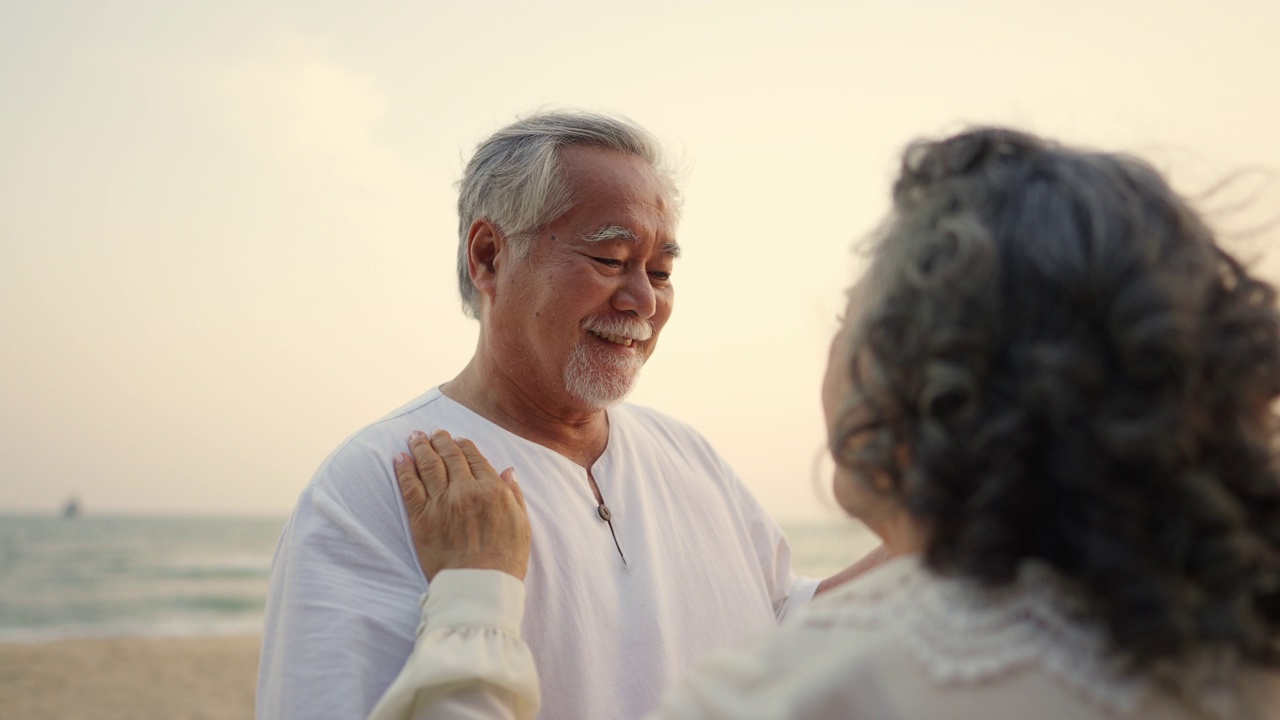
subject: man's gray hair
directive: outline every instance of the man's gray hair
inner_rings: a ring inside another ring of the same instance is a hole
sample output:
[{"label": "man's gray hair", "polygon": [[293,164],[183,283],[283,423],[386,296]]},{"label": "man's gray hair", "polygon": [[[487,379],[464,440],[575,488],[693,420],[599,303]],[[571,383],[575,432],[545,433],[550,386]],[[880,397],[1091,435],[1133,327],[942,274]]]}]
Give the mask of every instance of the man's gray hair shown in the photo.
[{"label": "man's gray hair", "polygon": [[556,111],[532,115],[506,126],[479,144],[458,185],[459,244],[457,258],[457,273],[463,309],[468,316],[478,319],[480,307],[479,292],[470,278],[467,247],[471,224],[482,218],[493,222],[506,238],[517,261],[527,255],[536,232],[572,208],[574,200],[560,170],[560,147],[585,146],[619,151],[640,157],[656,171],[668,189],[670,213],[676,214],[678,198],[674,177],[664,164],[661,148],[655,137],[628,119],[592,112]]}]

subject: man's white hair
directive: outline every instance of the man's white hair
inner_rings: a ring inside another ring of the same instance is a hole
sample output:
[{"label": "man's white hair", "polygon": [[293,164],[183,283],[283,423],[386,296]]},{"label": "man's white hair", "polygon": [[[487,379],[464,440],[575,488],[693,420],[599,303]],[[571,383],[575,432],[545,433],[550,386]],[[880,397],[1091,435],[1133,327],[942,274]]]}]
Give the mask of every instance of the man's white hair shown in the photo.
[{"label": "man's white hair", "polygon": [[526,256],[535,233],[570,209],[575,201],[560,171],[560,147],[583,146],[614,150],[638,156],[655,170],[667,187],[670,213],[678,213],[678,193],[673,175],[664,163],[660,144],[651,134],[626,118],[591,112],[557,111],[532,115],[506,126],[479,144],[458,185],[459,244],[457,258],[457,274],[464,313],[478,319],[481,299],[470,277],[467,250],[468,233],[473,222],[482,218],[493,222],[511,245],[517,260]]}]

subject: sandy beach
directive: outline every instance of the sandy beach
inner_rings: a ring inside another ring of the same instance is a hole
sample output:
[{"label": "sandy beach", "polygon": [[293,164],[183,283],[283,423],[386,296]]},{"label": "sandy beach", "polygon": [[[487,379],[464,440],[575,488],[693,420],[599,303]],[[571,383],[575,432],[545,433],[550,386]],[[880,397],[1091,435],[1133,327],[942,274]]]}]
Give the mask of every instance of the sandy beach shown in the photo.
[{"label": "sandy beach", "polygon": [[116,638],[71,640],[32,644],[0,644],[0,715],[9,720],[81,719],[122,720],[238,720],[252,718],[257,663],[261,639],[257,636],[201,638]]}]

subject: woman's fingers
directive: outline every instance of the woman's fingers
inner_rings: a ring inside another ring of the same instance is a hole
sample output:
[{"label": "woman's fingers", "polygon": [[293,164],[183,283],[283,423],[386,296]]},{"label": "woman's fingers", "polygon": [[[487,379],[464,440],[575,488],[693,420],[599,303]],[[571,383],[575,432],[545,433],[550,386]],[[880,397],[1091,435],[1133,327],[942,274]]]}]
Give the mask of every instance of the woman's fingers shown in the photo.
[{"label": "woman's fingers", "polygon": [[469,462],[461,449],[448,432],[441,430],[433,433],[430,437],[430,445],[441,460],[447,472],[447,483],[451,484],[456,483],[465,484],[470,482],[474,479]]},{"label": "woman's fingers", "polygon": [[477,479],[485,479],[496,478],[498,474],[472,441],[468,439],[460,439],[456,441],[460,450],[468,463],[472,476]]},{"label": "woman's fingers", "polygon": [[410,517],[420,514],[424,509],[427,498],[426,491],[417,471],[415,460],[407,453],[398,453],[393,462],[393,466],[401,493]]},{"label": "woman's fingers", "polygon": [[512,468],[499,475],[473,442],[464,439],[455,441],[447,432],[438,431],[429,436],[419,432],[412,433],[409,442],[410,454],[395,457],[394,467],[410,519],[410,529],[421,568],[429,581],[442,569],[459,568],[498,569],[522,579],[527,571],[531,533],[525,502]]},{"label": "woman's fingers", "polygon": [[443,493],[449,482],[448,473],[444,462],[431,443],[427,435],[418,430],[410,435],[409,446],[415,462],[418,474],[421,479],[427,498],[439,498]]},{"label": "woman's fingers", "polygon": [[[409,444],[415,467],[406,468],[419,479],[427,497],[439,498],[450,483],[464,483],[495,478],[499,475],[473,442],[468,439],[454,439],[447,431],[436,431],[429,436],[416,430],[410,437]],[[397,465],[398,478],[401,471]]]},{"label": "woman's fingers", "polygon": [[468,461],[473,475],[478,480],[484,481],[496,477],[510,490],[515,497],[522,513],[527,514],[527,510],[521,489],[518,484],[515,468],[507,468],[500,476],[493,467],[470,439],[462,439],[457,441],[459,447]]},{"label": "woman's fingers", "polygon": [[515,497],[522,512],[527,515],[527,509],[521,488],[518,483],[516,471],[514,467],[509,467],[501,473],[500,478],[511,491]]}]

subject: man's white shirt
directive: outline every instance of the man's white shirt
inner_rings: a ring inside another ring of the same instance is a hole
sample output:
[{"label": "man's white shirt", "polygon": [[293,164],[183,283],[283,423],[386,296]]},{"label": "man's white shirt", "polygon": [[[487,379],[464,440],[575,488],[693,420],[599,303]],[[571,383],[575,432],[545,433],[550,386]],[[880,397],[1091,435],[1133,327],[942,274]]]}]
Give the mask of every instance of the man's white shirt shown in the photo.
[{"label": "man's white shirt", "polygon": [[[692,428],[648,409],[626,404],[608,410],[610,433],[607,449],[590,470],[610,510],[612,527],[601,518],[584,469],[548,448],[508,433],[434,389],[351,437],[326,460],[302,495],[282,535],[272,568],[257,700],[258,718],[363,718],[400,671],[412,651],[420,616],[419,600],[428,587],[415,556],[391,460],[406,448],[409,432],[443,429],[474,441],[495,468],[516,467],[534,531],[522,635],[539,667],[543,718],[637,718],[654,708],[662,694],[706,654],[775,628],[782,617],[809,601],[819,581],[793,576],[786,539],[726,463]],[[477,711],[483,711],[486,695],[476,694]]]}]

